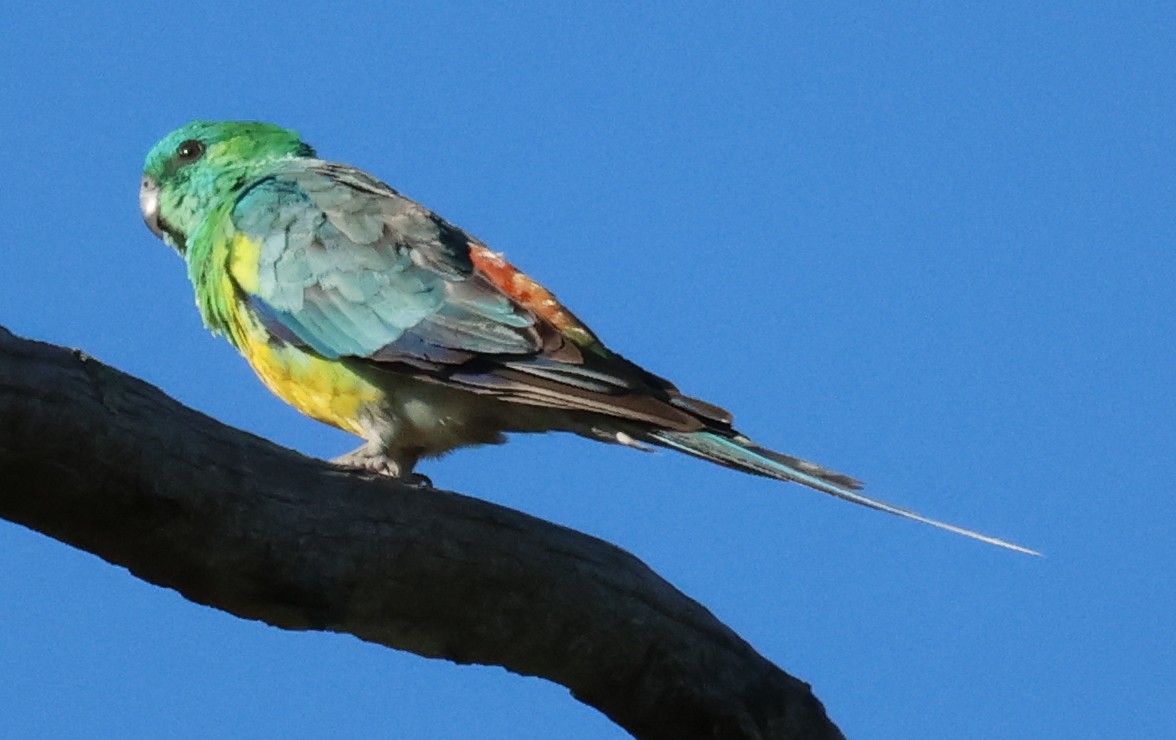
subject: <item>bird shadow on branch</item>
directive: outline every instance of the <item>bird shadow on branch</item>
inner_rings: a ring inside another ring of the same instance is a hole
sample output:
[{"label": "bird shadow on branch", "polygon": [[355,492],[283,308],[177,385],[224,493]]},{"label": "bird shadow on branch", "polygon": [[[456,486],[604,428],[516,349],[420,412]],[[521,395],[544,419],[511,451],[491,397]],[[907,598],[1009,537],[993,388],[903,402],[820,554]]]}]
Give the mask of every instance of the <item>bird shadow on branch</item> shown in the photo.
[{"label": "bird shadow on branch", "polygon": [[510,509],[452,492],[417,488],[309,458],[223,424],[180,404],[155,388],[74,350],[19,338],[0,327],[0,517],[88,552],[198,603],[285,629],[347,633],[384,646],[459,663],[492,665],[557,682],[638,738],[841,738],[808,685],[778,669],[696,602],[679,592],[632,555],[606,542]]}]

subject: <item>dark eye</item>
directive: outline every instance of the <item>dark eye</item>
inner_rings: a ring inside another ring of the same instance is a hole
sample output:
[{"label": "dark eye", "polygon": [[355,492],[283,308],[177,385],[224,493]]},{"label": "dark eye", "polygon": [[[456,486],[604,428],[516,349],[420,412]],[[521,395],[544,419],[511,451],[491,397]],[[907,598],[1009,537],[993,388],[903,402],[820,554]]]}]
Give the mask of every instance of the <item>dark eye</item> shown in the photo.
[{"label": "dark eye", "polygon": [[204,152],[204,146],[201,141],[194,139],[190,139],[183,142],[177,147],[175,158],[181,163],[189,163],[199,159]]}]

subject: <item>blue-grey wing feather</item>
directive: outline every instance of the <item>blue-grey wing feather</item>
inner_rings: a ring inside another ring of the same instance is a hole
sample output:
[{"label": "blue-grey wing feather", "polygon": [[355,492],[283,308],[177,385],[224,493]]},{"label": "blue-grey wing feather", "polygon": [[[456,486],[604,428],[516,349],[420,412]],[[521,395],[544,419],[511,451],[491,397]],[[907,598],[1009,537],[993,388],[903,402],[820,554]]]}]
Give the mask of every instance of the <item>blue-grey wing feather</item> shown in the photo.
[{"label": "blue-grey wing feather", "polygon": [[425,209],[360,172],[320,162],[293,161],[255,185],[239,199],[232,214],[235,227],[260,243],[257,295],[252,297],[265,321],[279,323],[302,342],[327,357],[377,358],[389,362],[399,356],[437,361],[465,359],[472,353],[523,354],[536,352],[543,344],[535,327],[537,319],[473,272],[468,253],[469,238]]}]

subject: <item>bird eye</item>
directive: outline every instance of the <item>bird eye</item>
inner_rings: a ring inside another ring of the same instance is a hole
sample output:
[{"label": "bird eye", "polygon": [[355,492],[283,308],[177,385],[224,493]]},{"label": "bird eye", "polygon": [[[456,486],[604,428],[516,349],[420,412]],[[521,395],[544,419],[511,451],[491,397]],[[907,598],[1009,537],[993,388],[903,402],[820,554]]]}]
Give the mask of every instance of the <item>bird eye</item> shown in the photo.
[{"label": "bird eye", "polygon": [[190,139],[183,142],[177,147],[176,154],[176,158],[182,163],[189,163],[199,159],[204,152],[204,147],[203,143],[195,139]]}]

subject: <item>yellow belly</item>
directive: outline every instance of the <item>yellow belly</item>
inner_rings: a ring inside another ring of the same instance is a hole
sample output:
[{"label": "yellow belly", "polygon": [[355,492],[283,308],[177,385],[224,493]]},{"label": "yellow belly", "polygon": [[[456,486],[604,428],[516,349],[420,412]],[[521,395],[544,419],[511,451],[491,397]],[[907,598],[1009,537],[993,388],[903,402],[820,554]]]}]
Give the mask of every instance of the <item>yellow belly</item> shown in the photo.
[{"label": "yellow belly", "polygon": [[257,293],[260,243],[236,232],[213,256],[210,262],[214,266],[223,264],[225,269],[209,279],[220,286],[219,296],[227,298],[217,321],[209,324],[222,330],[247,360],[262,381],[275,395],[310,417],[360,436],[371,431],[365,428],[363,407],[383,399],[384,392],[340,361],[330,360],[281,341],[271,342],[272,337],[252,312],[241,293]]},{"label": "yellow belly", "polygon": [[340,362],[327,360],[289,345],[270,345],[262,329],[260,333],[251,330],[239,348],[264,384],[277,396],[308,416],[359,436],[364,436],[364,430],[359,413],[364,406],[381,399],[383,394],[378,388]]}]

